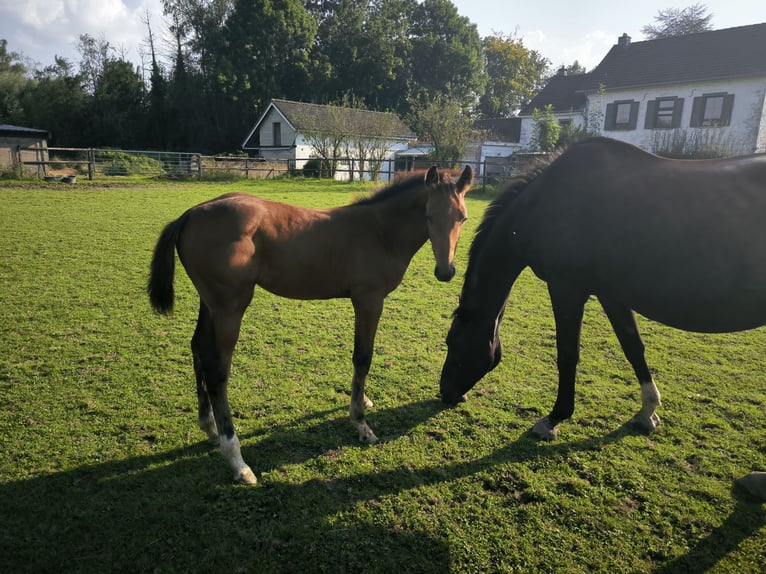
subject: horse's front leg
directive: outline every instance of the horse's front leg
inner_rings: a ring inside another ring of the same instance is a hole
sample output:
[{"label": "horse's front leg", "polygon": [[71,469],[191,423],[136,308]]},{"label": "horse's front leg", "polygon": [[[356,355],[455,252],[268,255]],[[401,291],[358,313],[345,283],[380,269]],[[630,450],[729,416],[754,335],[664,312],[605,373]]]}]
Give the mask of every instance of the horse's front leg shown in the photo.
[{"label": "horse's front leg", "polygon": [[579,359],[580,337],[584,307],[589,295],[567,285],[551,285],[549,282],[548,287],[553,308],[556,327],[557,361],[559,378],[557,399],[550,414],[536,423],[532,430],[533,434],[544,440],[554,440],[558,435],[557,425],[562,421],[570,418],[574,411],[574,401],[576,370]]},{"label": "horse's front leg", "polygon": [[355,324],[353,362],[354,372],[352,380],[351,402],[349,411],[351,420],[358,429],[360,442],[374,445],[378,440],[368,425],[365,419],[365,408],[374,405],[365,394],[365,383],[372,357],[376,332],[383,305],[383,295],[366,295],[352,298],[355,314]]}]

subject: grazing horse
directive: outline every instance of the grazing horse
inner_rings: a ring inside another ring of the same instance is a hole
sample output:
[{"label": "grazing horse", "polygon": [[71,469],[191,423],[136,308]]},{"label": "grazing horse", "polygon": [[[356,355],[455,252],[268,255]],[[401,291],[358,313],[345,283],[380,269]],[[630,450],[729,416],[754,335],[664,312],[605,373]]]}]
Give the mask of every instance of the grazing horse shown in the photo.
[{"label": "grazing horse", "polygon": [[[440,376],[441,399],[451,405],[466,399],[464,394],[501,361],[500,327],[509,293],[520,272],[528,266],[547,284],[555,318],[559,380],[557,399],[550,413],[534,425],[533,433],[543,439],[555,439],[558,424],[572,416],[583,310],[590,295],[597,296],[640,383],[642,407],[632,421],[648,433],[657,427],[660,395],[647,366],[634,312],[678,329],[700,332],[731,332],[750,329],[766,324],[766,154],[713,160],[665,160],[622,142],[598,137],[574,145],[515,181],[489,206],[471,247],[462,293],[447,338],[448,353]],[[756,473],[751,477],[766,493],[766,478]]]},{"label": "grazing horse", "polygon": [[221,453],[234,469],[236,481],[254,485],[256,477],[243,459],[228,404],[227,387],[233,351],[239,335],[241,320],[257,285],[274,294],[295,299],[350,298],[355,312],[352,388],[350,414],[362,442],[372,444],[378,440],[365,421],[365,408],[373,405],[363,391],[373,352],[374,340],[385,297],[399,285],[414,254],[430,239],[436,261],[435,276],[441,281],[448,281],[455,275],[454,254],[466,213],[464,198],[473,181],[472,169],[467,165],[458,181],[433,167],[424,175],[410,177],[356,203],[333,209],[312,209],[292,206],[239,193],[228,194],[193,207],[164,228],[155,247],[147,290],[153,308],[164,315],[172,310],[174,298],[173,284],[176,249],[180,260],[200,296],[199,317],[191,343],[197,386],[199,425],[213,443],[220,443]]}]

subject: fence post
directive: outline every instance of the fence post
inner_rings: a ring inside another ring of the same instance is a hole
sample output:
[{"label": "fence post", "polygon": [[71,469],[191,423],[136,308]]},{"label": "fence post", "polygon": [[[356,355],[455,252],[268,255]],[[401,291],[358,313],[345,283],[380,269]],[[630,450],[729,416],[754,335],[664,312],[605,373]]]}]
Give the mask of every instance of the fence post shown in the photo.
[{"label": "fence post", "polygon": [[203,172],[202,163],[202,155],[200,154],[196,154],[197,170],[198,179],[202,179]]},{"label": "fence post", "polygon": [[95,155],[92,148],[88,148],[87,154],[88,160],[88,180],[92,182],[95,170]]}]

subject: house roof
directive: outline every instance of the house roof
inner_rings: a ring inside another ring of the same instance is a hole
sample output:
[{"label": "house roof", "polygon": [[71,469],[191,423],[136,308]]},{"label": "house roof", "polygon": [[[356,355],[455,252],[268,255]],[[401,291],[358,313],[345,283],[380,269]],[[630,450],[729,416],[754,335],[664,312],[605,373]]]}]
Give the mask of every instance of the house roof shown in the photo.
[{"label": "house roof", "polygon": [[474,123],[476,129],[488,132],[491,137],[498,141],[518,143],[520,141],[521,127],[521,118],[516,117],[510,118],[480,119]]},{"label": "house roof", "polygon": [[348,130],[347,135],[380,138],[415,140],[416,136],[409,127],[400,120],[395,114],[388,112],[382,112],[335,106],[323,105],[277,99],[273,99],[245,140],[243,148],[256,146],[247,146],[252,137],[258,130],[271,109],[276,109],[296,131],[305,133],[344,129]]},{"label": "house roof", "polygon": [[555,112],[566,112],[574,110],[584,110],[586,102],[586,95],[582,88],[591,82],[590,74],[567,75],[559,71],[558,75],[553,76],[543,89],[526,105],[520,110],[520,115],[531,115],[536,108],[541,110],[550,104]]},{"label": "house roof", "polygon": [[766,23],[757,24],[632,43],[625,34],[590,74],[590,82],[583,87],[593,91],[603,84],[606,89],[626,88],[751,77],[766,76]]},{"label": "house roof", "polygon": [[757,24],[652,40],[634,42],[624,33],[594,70],[586,74],[569,76],[560,73],[553,77],[534,99],[521,110],[520,115],[530,115],[535,108],[541,109],[551,103],[555,112],[584,109],[587,93],[597,91],[602,84],[607,91],[621,89],[766,76],[766,58],[762,49],[766,44],[766,23]]}]

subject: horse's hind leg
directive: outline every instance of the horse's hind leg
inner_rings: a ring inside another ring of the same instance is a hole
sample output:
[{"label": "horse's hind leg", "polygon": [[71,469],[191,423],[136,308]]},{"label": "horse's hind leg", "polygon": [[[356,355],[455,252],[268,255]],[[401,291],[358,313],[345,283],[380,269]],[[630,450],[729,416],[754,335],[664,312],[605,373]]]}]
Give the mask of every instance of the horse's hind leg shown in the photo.
[{"label": "horse's hind leg", "polygon": [[365,407],[371,407],[372,403],[365,394],[365,384],[372,357],[376,332],[383,305],[383,297],[372,296],[352,298],[355,314],[355,326],[353,360],[354,372],[352,383],[352,394],[349,412],[351,420],[358,429],[360,442],[374,444],[379,441],[365,420]]},{"label": "horse's hind leg", "polygon": [[194,335],[191,342],[192,353],[197,387],[198,409],[198,424],[201,430],[205,432],[211,444],[217,445],[221,443],[206,386],[203,365],[203,353],[208,352],[214,347],[213,326],[209,311],[201,300],[200,305],[198,320]]},{"label": "horse's hind leg", "polygon": [[630,421],[646,432],[651,432],[660,424],[660,420],[655,411],[661,403],[660,394],[654,382],[645,359],[644,348],[633,311],[625,305],[603,298],[599,299],[617,336],[626,357],[632,366],[641,388],[642,408]]},{"label": "horse's hind leg", "polygon": [[239,441],[235,431],[228,400],[227,387],[233,351],[237,342],[244,306],[234,311],[223,309],[212,311],[206,311],[202,329],[198,329],[198,358],[201,377],[204,384],[203,392],[199,395],[201,427],[203,417],[209,417],[207,409],[211,407],[214,418],[214,423],[219,435],[221,452],[234,471],[235,481],[246,484],[256,484],[256,478],[249,466],[243,461]]}]

